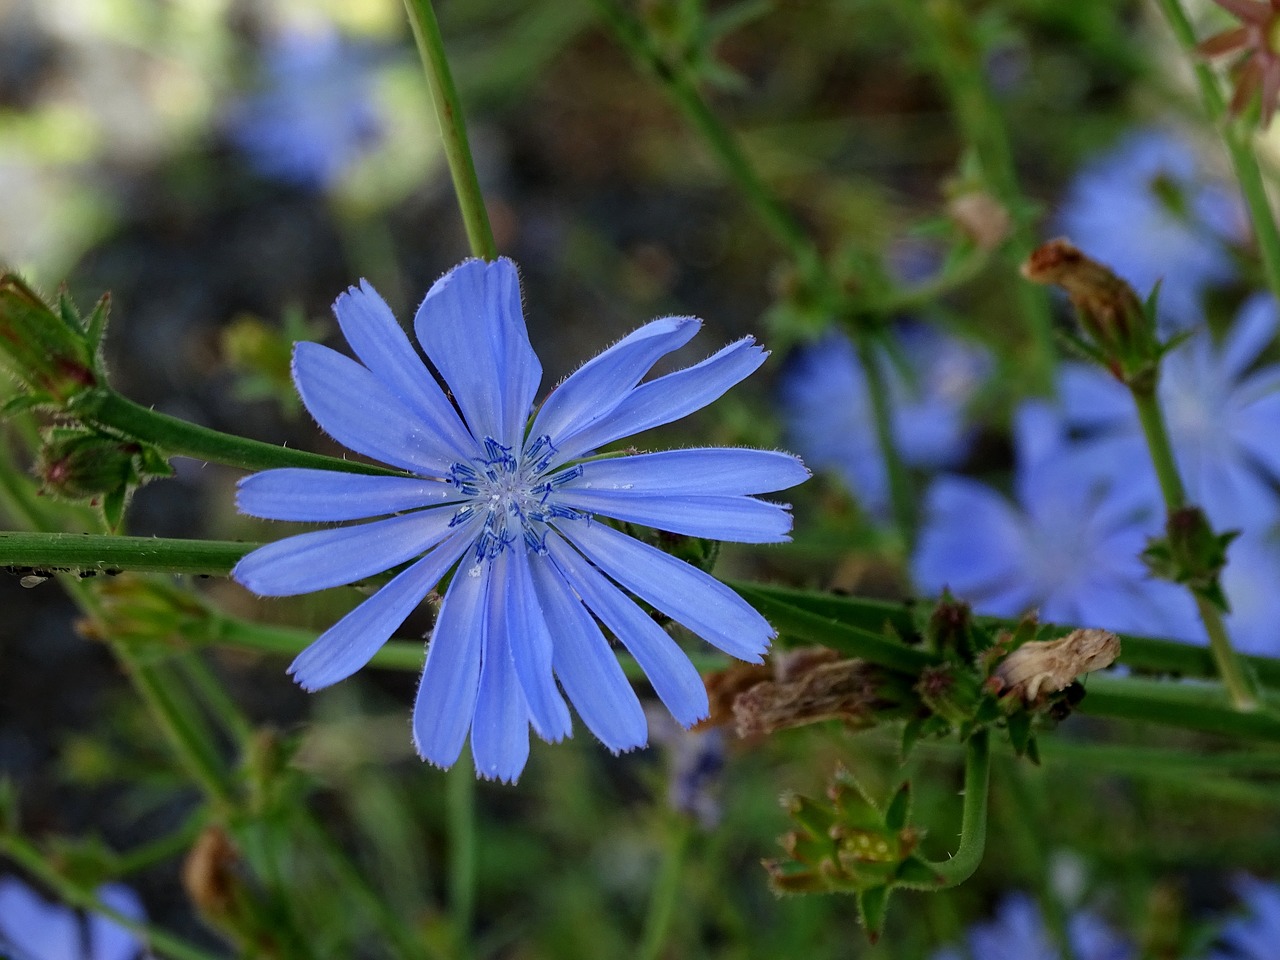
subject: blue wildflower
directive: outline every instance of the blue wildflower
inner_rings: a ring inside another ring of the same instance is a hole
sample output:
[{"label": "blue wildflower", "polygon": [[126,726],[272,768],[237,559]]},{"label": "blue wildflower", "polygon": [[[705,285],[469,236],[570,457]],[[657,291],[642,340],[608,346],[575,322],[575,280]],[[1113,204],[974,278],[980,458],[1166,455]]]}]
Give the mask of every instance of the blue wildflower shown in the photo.
[{"label": "blue wildflower", "polygon": [[1232,920],[1224,927],[1218,939],[1222,948],[1212,953],[1209,960],[1274,960],[1280,940],[1280,884],[1267,883],[1245,876],[1237,883],[1237,888],[1248,909],[1247,915]]},{"label": "blue wildflower", "polygon": [[1237,273],[1226,243],[1242,234],[1244,220],[1231,193],[1205,176],[1194,152],[1185,142],[1166,132],[1145,129],[1124,139],[1113,151],[1086,167],[1070,186],[1056,228],[1088,255],[1113,269],[1145,298],[1160,281],[1159,311],[1162,318],[1179,328],[1201,321],[1200,298],[1206,288],[1232,281]]},{"label": "blue wildflower", "polygon": [[645,717],[600,628],[602,623],[633,655],[674,717],[686,727],[708,714],[708,700],[700,676],[674,641],[625,590],[733,656],[757,662],[775,632],[759,614],[728,588],[699,570],[594,518],[598,515],[683,535],[756,543],[785,541],[792,523],[787,507],[752,496],[791,487],[809,474],[790,454],[746,449],[688,449],[620,457],[583,459],[616,440],[681,418],[711,402],[760,366],[766,355],[748,336],[699,364],[640,384],[656,360],[690,341],[701,322],[689,317],[653,320],[584,365],[554,389],[528,423],[542,368],[527,339],[514,263],[465,261],[432,286],[414,320],[418,340],[451,391],[457,410],[434,380],[384,302],[365,281],[337,299],[334,313],[360,363],[316,343],[297,344],[292,373],[303,402],[324,430],[355,451],[408,472],[410,477],[370,476],[302,469],[269,470],[242,480],[237,501],[242,512],[270,519],[329,522],[392,516],[369,523],[303,534],[259,548],[237,564],[234,577],[261,596],[293,595],[350,583],[413,562],[301,653],[289,670],[308,691],[330,685],[356,672],[449,571],[456,568],[438,615],[414,711],[413,736],[421,757],[444,767],[456,762],[469,729],[477,772],[514,781],[527,760],[529,724],[544,739],[556,741],[570,733],[570,718],[555,677],[592,733],[616,752],[646,743]]},{"label": "blue wildflower", "polygon": [[[134,934],[114,920],[98,913],[91,913],[84,917],[72,908],[48,902],[15,877],[2,877],[0,881],[0,955],[18,960],[135,960],[142,951],[142,944]],[[122,915],[141,922],[145,919],[145,912],[137,895],[128,887],[118,884],[105,884],[96,891],[97,899]]]},{"label": "blue wildflower", "polygon": [[[1006,896],[998,905],[995,918],[987,923],[975,925],[969,932],[969,956],[974,960],[1058,960],[1062,955],[1045,926],[1039,907],[1032,898],[1024,894],[1017,893]],[[1067,934],[1074,960],[1129,960],[1137,954],[1132,946],[1111,930],[1101,919],[1088,912],[1079,912],[1069,917]],[[954,947],[935,953],[933,960],[962,960],[967,955]]]},{"label": "blue wildflower", "polygon": [[[1234,647],[1245,653],[1275,657],[1280,656],[1280,592],[1276,589],[1280,581],[1280,545],[1274,536],[1246,529],[1241,536],[1232,542],[1228,550],[1228,563],[1222,574],[1222,584],[1231,606],[1231,611],[1224,619]],[[1200,634],[1198,625],[1193,628],[1198,639]]]},{"label": "blue wildflower", "polygon": [[[1165,414],[1171,440],[1190,499],[1204,508],[1211,521],[1218,527],[1261,526],[1280,518],[1280,504],[1273,485],[1280,481],[1280,366],[1253,370],[1263,350],[1274,340],[1280,318],[1272,297],[1260,294],[1247,301],[1220,347],[1215,345],[1206,330],[1199,331],[1164,359],[1158,395]],[[1124,483],[1144,487],[1151,501],[1159,503],[1159,491],[1133,404],[1127,389],[1099,368],[1073,364],[1063,368],[1060,387],[1068,425],[1084,433],[1084,447],[1099,470],[1111,469]]]},{"label": "blue wildflower", "polygon": [[919,588],[934,594],[946,588],[971,602],[978,612],[1014,617],[1036,609],[1045,621],[1149,634],[1176,635],[1194,621],[1194,608],[1184,590],[1149,577],[1139,557],[1151,529],[1160,527],[1144,492],[1097,475],[1088,459],[1067,444],[1059,414],[1043,404],[1032,402],[1022,406],[1015,419],[1016,470],[1013,478],[1017,507],[987,485],[965,478],[945,475],[934,482],[926,494],[925,518],[912,568]]},{"label": "blue wildflower", "polygon": [[378,139],[382,127],[374,105],[369,56],[330,30],[288,31],[274,39],[266,51],[265,75],[261,90],[233,105],[228,115],[228,130],[233,141],[260,175],[310,189],[324,189],[343,175]]},{"label": "blue wildflower", "polygon": [[[865,372],[853,345],[845,335],[835,331],[793,353],[781,378],[780,396],[789,442],[816,469],[828,469],[837,473],[867,512],[880,520],[888,516],[890,505],[888,475],[877,439]],[[926,470],[955,465],[967,452],[970,434],[963,410],[988,373],[991,363],[985,351],[921,326],[908,326],[897,331],[894,349],[905,361],[903,370],[884,354],[880,355],[893,409],[893,439],[906,464]]]}]

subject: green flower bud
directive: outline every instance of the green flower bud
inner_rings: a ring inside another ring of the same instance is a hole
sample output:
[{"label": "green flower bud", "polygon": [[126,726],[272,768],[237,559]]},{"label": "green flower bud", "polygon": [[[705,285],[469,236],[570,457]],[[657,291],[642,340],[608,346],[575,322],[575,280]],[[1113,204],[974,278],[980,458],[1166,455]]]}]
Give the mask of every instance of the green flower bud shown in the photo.
[{"label": "green flower bud", "polygon": [[40,452],[35,469],[44,491],[71,500],[91,499],[137,482],[135,459],[141,452],[140,444],[92,433],[58,431],[47,440]]},{"label": "green flower bud", "polygon": [[[0,361],[39,402],[60,404],[98,385],[99,379],[95,362],[95,353],[87,331],[70,312],[54,311],[15,274],[2,274],[0,278]],[[106,313],[105,299],[96,312]]]}]

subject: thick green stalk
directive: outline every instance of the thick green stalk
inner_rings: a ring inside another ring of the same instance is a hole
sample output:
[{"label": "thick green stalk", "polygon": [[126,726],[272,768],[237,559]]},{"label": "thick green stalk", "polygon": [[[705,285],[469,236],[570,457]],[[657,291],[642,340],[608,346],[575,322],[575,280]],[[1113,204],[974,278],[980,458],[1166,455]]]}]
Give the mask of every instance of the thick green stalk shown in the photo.
[{"label": "thick green stalk", "polygon": [[465,955],[470,955],[470,943],[474,921],[476,877],[476,776],[466,758],[460,758],[446,774],[446,805],[450,844],[449,881],[449,906],[455,933]]},{"label": "thick green stalk", "polygon": [[1214,72],[1197,52],[1197,42],[1193,28],[1179,0],[1159,0],[1159,5],[1177,40],[1191,57],[1202,103],[1210,120],[1219,127],[1233,166],[1252,224],[1268,285],[1275,296],[1280,299],[1280,236],[1261,170],[1252,146],[1253,135],[1249,127],[1229,116],[1227,103]]},{"label": "thick green stalk", "polygon": [[1239,711],[1223,685],[1203,682],[1183,683],[1132,677],[1115,677],[1104,674],[1093,674],[1086,681],[1087,694],[1076,709],[1087,715],[1149,722],[1244,739],[1280,741],[1280,715],[1273,702],[1267,710]]},{"label": "thick green stalk", "polygon": [[76,907],[106,916],[138,936],[150,948],[162,956],[178,960],[220,960],[221,954],[212,954],[174,935],[129,917],[101,901],[94,892],[77,885],[50,867],[45,857],[39,850],[16,835],[0,834],[0,852],[17,864],[26,872],[37,878],[63,901]]},{"label": "thick green stalk", "polygon": [[[1186,497],[1161,409],[1153,386],[1149,389],[1135,388],[1131,390],[1149,451],[1170,516],[1186,506]],[[1259,701],[1256,685],[1246,670],[1232,645],[1219,609],[1193,590],[1193,595],[1209,641],[1209,645],[1220,675],[1236,708],[1245,711],[1256,709]]]},{"label": "thick green stalk", "polygon": [[79,418],[109,428],[160,448],[167,455],[176,455],[253,470],[281,467],[304,467],[366,474],[404,476],[401,471],[288,448],[240,437],[190,423],[138,404],[109,389],[95,389],[79,395],[69,405],[68,412]]},{"label": "thick green stalk", "polygon": [[258,545],[227,541],[212,541],[63,533],[0,532],[0,567],[46,571],[66,571],[85,573],[122,571],[175,573],[192,575],[225,576],[243,555]]},{"label": "thick green stalk", "polygon": [[688,818],[680,817],[667,828],[665,855],[651,891],[640,942],[636,955],[637,960],[658,960],[663,956],[672,920],[679,908],[682,873],[692,839],[693,827]]},{"label": "thick green stalk", "polygon": [[478,181],[466,131],[464,116],[446,56],[438,22],[430,0],[405,0],[405,6],[430,87],[448,164],[472,254],[477,257],[492,261],[498,257],[497,248]]},{"label": "thick green stalk", "polygon": [[985,850],[988,814],[988,799],[990,775],[990,753],[989,730],[983,729],[976,732],[969,738],[966,751],[961,833],[960,844],[956,852],[949,860],[929,863],[930,867],[943,878],[943,882],[936,890],[956,886],[971,877],[981,863]]}]

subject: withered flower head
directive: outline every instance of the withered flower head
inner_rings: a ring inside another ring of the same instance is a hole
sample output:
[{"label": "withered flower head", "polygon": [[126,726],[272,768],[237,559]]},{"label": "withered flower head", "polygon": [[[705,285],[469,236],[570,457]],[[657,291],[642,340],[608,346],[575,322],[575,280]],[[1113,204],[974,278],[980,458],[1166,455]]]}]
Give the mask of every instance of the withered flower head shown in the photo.
[{"label": "withered flower head", "polygon": [[1046,696],[1064,689],[1082,674],[1106,668],[1119,656],[1120,640],[1114,633],[1099,629],[1078,629],[1054,641],[1036,641],[1025,643],[1007,656],[997,667],[993,676],[988,682],[996,693],[1019,697],[1028,705],[1036,703]]},{"label": "withered flower head", "polygon": [[1230,107],[1232,113],[1237,116],[1251,103],[1255,94],[1261,93],[1261,123],[1266,127],[1280,102],[1280,0],[1213,0],[1238,19],[1241,24],[1201,41],[1197,50],[1207,58],[1243,51],[1238,66],[1235,89]]}]

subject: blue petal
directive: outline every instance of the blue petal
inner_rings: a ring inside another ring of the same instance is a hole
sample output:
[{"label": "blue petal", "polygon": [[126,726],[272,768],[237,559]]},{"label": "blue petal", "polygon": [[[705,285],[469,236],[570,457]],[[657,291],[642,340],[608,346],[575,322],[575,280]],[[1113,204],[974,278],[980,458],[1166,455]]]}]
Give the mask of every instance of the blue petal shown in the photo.
[{"label": "blue petal", "polygon": [[416,750],[424,759],[440,767],[449,767],[458,759],[476,710],[481,668],[482,650],[486,645],[491,565],[486,563],[470,568],[465,561],[457,570],[444,598],[428,648],[426,661],[413,712],[413,737]]},{"label": "blue petal", "polygon": [[548,435],[558,447],[579,432],[610,413],[661,357],[689,342],[701,327],[701,321],[688,317],[670,317],[652,321],[633,332],[586,363],[556,387],[543,404],[530,431],[532,437]]},{"label": "blue petal", "polygon": [[711,403],[759,368],[769,354],[748,337],[732,343],[701,363],[637,386],[605,417],[578,433],[567,443],[557,442],[559,453],[555,462],[565,462],[617,440],[679,419]]},{"label": "blue petal", "polygon": [[360,525],[310,532],[266,544],[242,558],[232,572],[233,578],[260,596],[290,596],[347,584],[389,569],[425,552],[448,535],[454,510],[444,507],[399,516]]},{"label": "blue petal", "polygon": [[595,621],[578,600],[572,588],[552,564],[536,562],[531,565],[533,579],[542,608],[557,630],[553,653],[553,665],[562,685],[586,725],[599,740],[615,752],[626,751],[647,743],[647,722],[639,700]]},{"label": "blue petal", "polygon": [[302,342],[295,345],[293,360],[294,381],[304,404],[324,431],[347,447],[372,458],[414,472],[442,476],[456,460],[449,448],[424,428],[423,421],[392,395],[373,373],[352,359],[319,344]]},{"label": "blue petal", "polygon": [[1109,374],[1094,367],[1078,363],[1064,364],[1060,371],[1058,388],[1066,419],[1074,426],[1089,430],[1127,428],[1135,421],[1133,401],[1126,387]]},{"label": "blue petal", "polygon": [[[114,920],[99,913],[91,913],[88,918],[88,938],[89,948],[85,960],[135,960],[143,947],[138,936]],[[146,914],[140,899],[132,889],[122,884],[114,883],[100,886],[95,893],[99,901],[124,916],[139,922],[145,922]],[[53,958],[59,954],[41,954]]]},{"label": "blue petal", "polygon": [[333,308],[346,339],[356,354],[392,394],[424,421],[424,426],[456,460],[465,460],[474,455],[476,444],[430,372],[423,363],[386,303],[367,281],[361,280],[359,288],[353,287],[337,298]]},{"label": "blue petal", "polygon": [[1220,363],[1223,377],[1234,380],[1239,379],[1256,360],[1275,337],[1278,321],[1276,300],[1269,294],[1257,294],[1249,299],[1238,313],[1221,348]]},{"label": "blue petal", "polygon": [[567,707],[556,686],[553,673],[553,643],[544,611],[534,590],[531,578],[529,554],[521,543],[513,549],[504,550],[494,561],[496,568],[493,578],[493,607],[501,616],[500,632],[510,647],[510,653],[528,708],[528,717],[541,738],[555,742],[571,733],[571,721]]},{"label": "blue petal", "polygon": [[79,927],[74,912],[64,907],[46,901],[20,881],[12,877],[2,877],[0,881],[0,944],[16,948],[20,956],[73,958],[80,955]]},{"label": "blue petal", "polygon": [[[485,641],[479,688],[471,731],[472,754],[477,774],[486,778],[514,783],[525,766],[529,753],[529,713],[514,666],[502,620],[504,613],[502,605],[490,599],[491,616]],[[493,587],[499,582],[495,576]]]},{"label": "blue petal", "polygon": [[709,707],[705,686],[687,656],[669,635],[595,568],[552,532],[546,538],[549,553],[560,573],[593,612],[630,652],[650,681],[655,691],[676,720],[683,726],[690,726],[708,715]]},{"label": "blue petal", "polygon": [[239,480],[236,502],[239,512],[266,519],[312,522],[326,522],[364,519],[462,499],[463,495],[453,486],[441,481],[414,477],[371,476],[305,468],[279,468],[257,473]]},{"label": "blue petal", "polygon": [[793,522],[787,506],[746,497],[683,496],[666,498],[655,494],[631,496],[626,492],[597,491],[565,488],[555,494],[555,504],[684,535],[744,543],[787,542]]},{"label": "blue petal", "polygon": [[345,679],[366,665],[373,656],[473,542],[474,530],[463,530],[399,574],[328,629],[293,661],[288,671],[305,690],[314,691]]},{"label": "blue petal", "polygon": [[560,528],[562,533],[593,563],[625,588],[715,646],[743,660],[758,663],[776,632],[758,612],[729,588],[706,573],[658,549],[603,525],[568,522]]},{"label": "blue petal", "polygon": [[1026,562],[1027,534],[1024,523],[1010,504],[1000,495],[979,483],[966,479],[943,476],[931,485],[926,496],[925,519],[912,565],[913,575],[920,588],[930,594],[935,594],[948,587],[961,597],[972,594],[976,597],[1010,588],[1028,585],[1029,574]]},{"label": "blue petal", "polygon": [[582,476],[564,486],[565,490],[617,491],[635,495],[651,494],[674,495],[749,495],[782,490],[803,482],[811,476],[801,460],[790,454],[756,449],[706,448],[677,450],[587,462],[582,465]]},{"label": "blue petal", "polygon": [[541,377],[541,366],[529,342],[521,307],[518,273],[512,260],[502,258],[491,263],[476,259],[460,264],[435,283],[418,309],[414,325],[420,343],[451,389],[457,403],[477,441],[489,436],[506,446],[518,448]]}]

